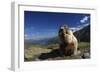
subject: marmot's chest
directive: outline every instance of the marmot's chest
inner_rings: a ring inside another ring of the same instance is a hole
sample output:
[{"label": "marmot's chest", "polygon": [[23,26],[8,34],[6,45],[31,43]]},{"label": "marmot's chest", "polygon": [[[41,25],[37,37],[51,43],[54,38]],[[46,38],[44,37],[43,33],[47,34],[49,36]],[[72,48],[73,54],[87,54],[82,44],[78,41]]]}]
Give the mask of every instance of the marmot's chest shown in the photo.
[{"label": "marmot's chest", "polygon": [[74,44],[75,45],[72,41],[72,43],[68,43],[67,48],[74,48]]},{"label": "marmot's chest", "polygon": [[61,37],[61,38],[63,42],[67,43],[72,44],[74,38],[73,35],[69,35],[67,34]]}]

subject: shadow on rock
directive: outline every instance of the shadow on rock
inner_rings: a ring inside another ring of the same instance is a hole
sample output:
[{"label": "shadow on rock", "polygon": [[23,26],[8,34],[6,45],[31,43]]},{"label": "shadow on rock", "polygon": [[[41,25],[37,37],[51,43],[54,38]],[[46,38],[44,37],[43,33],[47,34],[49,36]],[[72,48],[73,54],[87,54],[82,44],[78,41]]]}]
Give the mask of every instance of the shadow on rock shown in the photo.
[{"label": "shadow on rock", "polygon": [[50,58],[63,57],[65,54],[63,50],[59,49],[56,49],[48,53],[42,53],[39,57],[40,60],[44,60]]},{"label": "shadow on rock", "polygon": [[90,58],[90,54],[87,52],[88,53],[84,52],[83,55],[80,51],[80,54],[76,55],[72,55],[71,56],[72,52],[70,52],[70,49],[67,53],[67,55],[65,51],[65,50],[60,49],[56,49],[54,50],[50,51],[52,52],[47,53],[43,53],[37,58],[40,60],[45,60],[50,58],[54,59],[52,58],[62,57],[67,56],[65,57],[70,56],[68,57],[75,59],[73,58],[78,59],[86,59]]}]

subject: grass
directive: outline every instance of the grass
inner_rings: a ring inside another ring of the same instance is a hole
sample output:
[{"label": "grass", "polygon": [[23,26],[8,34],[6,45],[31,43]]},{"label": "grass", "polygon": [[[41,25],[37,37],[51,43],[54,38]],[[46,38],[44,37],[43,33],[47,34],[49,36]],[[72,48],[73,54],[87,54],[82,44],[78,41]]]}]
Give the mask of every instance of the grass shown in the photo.
[{"label": "grass", "polygon": [[90,48],[90,43],[86,42],[80,42],[78,48]]},{"label": "grass", "polygon": [[25,61],[32,61],[36,59],[41,53],[46,53],[52,51],[50,49],[46,49],[46,47],[45,46],[37,45],[31,45],[27,48],[29,49],[24,49],[24,55]]},{"label": "grass", "polygon": [[[24,58],[25,58],[25,61],[36,61],[36,59],[38,58],[39,55],[40,55],[41,53],[47,53],[53,50],[53,49],[56,49],[59,48],[59,45],[57,44],[46,45],[44,46],[44,45],[37,45],[37,44],[34,44],[33,45],[32,44],[28,46],[27,48],[25,47],[25,49],[24,49]],[[83,54],[85,50],[90,52],[90,43],[87,43],[87,42],[80,42],[78,47],[81,52],[81,55]],[[55,58],[53,59],[52,58],[50,60],[61,60],[61,59],[80,59],[80,56],[68,56],[66,57],[65,55],[64,57],[61,58],[61,57]],[[49,59],[48,60],[49,60]]]},{"label": "grass", "polygon": [[90,54],[90,43],[86,42],[80,42],[78,47],[82,54],[85,52],[89,52]]}]

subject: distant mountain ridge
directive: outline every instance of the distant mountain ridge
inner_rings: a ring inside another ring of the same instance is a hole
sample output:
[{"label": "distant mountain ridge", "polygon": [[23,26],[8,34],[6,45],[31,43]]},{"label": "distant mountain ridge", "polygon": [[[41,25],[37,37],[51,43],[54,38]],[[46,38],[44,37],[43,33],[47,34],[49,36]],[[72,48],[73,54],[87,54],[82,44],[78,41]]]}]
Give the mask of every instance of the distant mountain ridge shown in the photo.
[{"label": "distant mountain ridge", "polygon": [[[81,42],[90,42],[90,25],[87,26],[75,32],[74,33],[74,34],[80,43]],[[24,43],[27,44],[38,44],[43,45],[56,44],[60,42],[59,39],[59,37],[57,36],[49,38],[48,38],[37,40],[29,39],[31,40],[24,40]]]}]

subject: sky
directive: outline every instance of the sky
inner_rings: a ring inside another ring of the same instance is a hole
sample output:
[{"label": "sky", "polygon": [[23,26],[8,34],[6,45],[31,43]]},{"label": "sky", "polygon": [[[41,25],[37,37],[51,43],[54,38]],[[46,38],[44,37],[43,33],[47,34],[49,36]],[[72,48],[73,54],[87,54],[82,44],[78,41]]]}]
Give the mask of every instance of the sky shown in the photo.
[{"label": "sky", "polygon": [[62,13],[58,12],[60,13],[56,12],[58,13],[54,12],[41,12],[37,11],[39,12],[33,11],[24,11],[24,33],[25,39],[31,39],[38,40],[40,39],[53,37],[58,35],[58,31],[61,25],[65,25],[65,24],[70,27],[70,29],[74,31],[81,28],[82,27],[90,24],[90,14],[74,13]]}]

